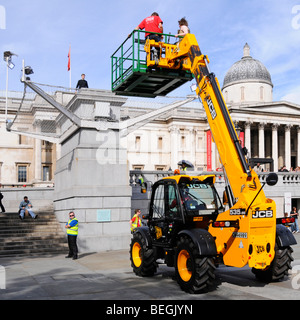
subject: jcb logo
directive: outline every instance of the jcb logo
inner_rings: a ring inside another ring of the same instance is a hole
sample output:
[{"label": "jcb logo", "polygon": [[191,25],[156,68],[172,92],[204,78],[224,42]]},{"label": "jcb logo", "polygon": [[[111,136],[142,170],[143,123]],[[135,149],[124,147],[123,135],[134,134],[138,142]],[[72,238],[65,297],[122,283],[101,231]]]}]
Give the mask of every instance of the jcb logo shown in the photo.
[{"label": "jcb logo", "polygon": [[261,253],[265,251],[264,246],[256,245],[258,246],[255,246],[257,254]]},{"label": "jcb logo", "polygon": [[271,210],[263,210],[259,211],[255,211],[255,212],[256,213],[252,214],[252,218],[272,218],[273,216],[273,211]]},{"label": "jcb logo", "polygon": [[216,111],[212,102],[209,96],[207,99],[207,104],[209,108],[209,110],[211,114],[212,119],[214,120],[216,116],[217,116]]}]

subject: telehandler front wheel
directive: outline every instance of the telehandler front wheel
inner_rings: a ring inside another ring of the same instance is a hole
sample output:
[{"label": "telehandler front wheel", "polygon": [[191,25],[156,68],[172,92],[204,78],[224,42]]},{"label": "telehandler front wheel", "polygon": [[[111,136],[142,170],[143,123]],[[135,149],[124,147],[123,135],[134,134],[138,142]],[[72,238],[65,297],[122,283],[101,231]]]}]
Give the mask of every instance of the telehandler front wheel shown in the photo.
[{"label": "telehandler front wheel", "polygon": [[176,263],[175,268],[176,274],[176,278],[178,283],[183,290],[190,293],[198,293],[206,289],[211,285],[212,285],[215,278],[215,273],[214,275],[215,267],[213,261],[211,257],[200,256],[198,248],[188,236],[180,238],[177,244]]},{"label": "telehandler front wheel", "polygon": [[289,246],[281,248],[279,248],[276,243],[275,248],[275,256],[270,266],[263,270],[252,268],[252,272],[253,272],[258,280],[265,282],[279,281],[283,279],[288,273],[289,269],[291,269],[291,262],[294,260],[292,256],[293,249]]},{"label": "telehandler front wheel", "polygon": [[147,247],[146,242],[143,236],[139,233],[135,233],[131,241],[130,248],[130,252],[129,250],[130,255],[131,265],[135,274],[139,276],[153,276],[157,269],[157,264],[155,258],[153,249]]}]

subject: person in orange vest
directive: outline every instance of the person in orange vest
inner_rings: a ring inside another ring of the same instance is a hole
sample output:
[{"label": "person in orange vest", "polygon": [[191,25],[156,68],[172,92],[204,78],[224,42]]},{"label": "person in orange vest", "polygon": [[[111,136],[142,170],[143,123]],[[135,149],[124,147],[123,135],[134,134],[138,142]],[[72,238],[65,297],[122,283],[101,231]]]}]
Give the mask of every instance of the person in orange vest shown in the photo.
[{"label": "person in orange vest", "polygon": [[136,209],[135,212],[135,214],[130,221],[131,232],[132,234],[137,227],[141,227],[142,225],[142,221],[140,217],[141,211],[140,209]]}]

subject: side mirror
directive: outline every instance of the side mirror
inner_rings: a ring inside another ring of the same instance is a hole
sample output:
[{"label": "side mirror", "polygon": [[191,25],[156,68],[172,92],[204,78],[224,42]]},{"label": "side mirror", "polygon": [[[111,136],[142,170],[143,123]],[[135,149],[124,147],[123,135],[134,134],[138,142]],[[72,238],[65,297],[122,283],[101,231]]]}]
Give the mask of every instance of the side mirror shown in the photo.
[{"label": "side mirror", "polygon": [[278,175],[275,173],[271,173],[267,176],[266,181],[267,185],[272,186],[276,185],[278,181]]}]

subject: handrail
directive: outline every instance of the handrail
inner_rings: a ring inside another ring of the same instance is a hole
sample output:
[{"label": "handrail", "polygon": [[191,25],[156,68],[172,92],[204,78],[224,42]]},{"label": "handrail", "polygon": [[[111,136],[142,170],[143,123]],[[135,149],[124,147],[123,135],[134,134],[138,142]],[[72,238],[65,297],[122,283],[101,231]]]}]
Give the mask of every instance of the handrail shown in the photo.
[{"label": "handrail", "polygon": [[176,39],[175,43],[180,40],[184,36],[174,37],[176,36],[171,34],[143,31],[145,30],[133,30],[117,49],[111,56],[111,88],[113,92],[115,90],[125,82],[129,74],[139,72],[146,73],[147,58],[143,55],[145,43],[144,37],[142,40],[142,34],[148,33],[151,34],[157,34],[163,36],[162,42],[170,44],[170,38]]},{"label": "handrail", "polygon": [[[153,32],[142,30],[133,30],[129,35],[115,51],[111,56],[111,59],[120,49],[127,41],[133,34],[134,36],[134,33],[144,33],[155,34],[162,35],[166,37],[175,37],[175,35],[171,34],[167,34],[163,33]],[[178,36],[178,38],[183,38],[183,36]]]}]

